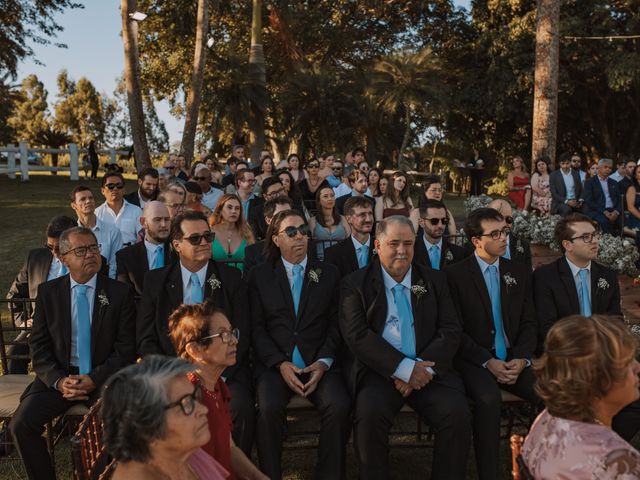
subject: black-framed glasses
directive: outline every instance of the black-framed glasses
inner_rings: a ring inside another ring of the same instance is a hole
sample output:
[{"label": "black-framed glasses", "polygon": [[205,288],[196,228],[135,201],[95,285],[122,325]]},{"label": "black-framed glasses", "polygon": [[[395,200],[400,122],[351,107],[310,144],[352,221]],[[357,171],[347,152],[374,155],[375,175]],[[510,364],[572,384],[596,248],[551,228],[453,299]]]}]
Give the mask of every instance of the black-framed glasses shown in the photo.
[{"label": "black-framed glasses", "polygon": [[280,189],[273,191],[272,191],[267,194],[269,197],[270,198],[274,198],[278,196],[283,195],[285,192],[284,188],[282,186]]},{"label": "black-framed glasses", "polygon": [[341,171],[343,167],[332,167],[332,170],[335,171]]},{"label": "black-framed glasses", "polygon": [[101,246],[100,244],[93,244],[91,245],[81,246],[68,250],[60,255],[66,255],[72,253],[77,257],[85,257],[88,252],[95,254],[99,254]]},{"label": "black-framed glasses", "polygon": [[449,224],[449,220],[448,217],[438,218],[429,218],[423,217],[424,220],[429,222],[432,226],[435,226],[441,223],[445,226]]},{"label": "black-framed glasses", "polygon": [[45,246],[50,252],[55,253],[59,253],[59,246],[54,246],[49,244],[45,244]]},{"label": "black-framed glasses", "polygon": [[306,223],[297,227],[291,226],[287,227],[278,233],[283,233],[290,238],[294,238],[299,232],[303,236],[308,236],[310,233],[310,228]]},{"label": "black-framed glasses", "polygon": [[193,414],[196,405],[196,401],[201,403],[202,395],[201,384],[196,384],[192,393],[184,395],[175,401],[165,405],[164,407],[165,411],[174,407],[179,406],[185,416],[189,416]]},{"label": "black-framed glasses", "polygon": [[230,331],[226,330],[218,333],[203,337],[198,340],[200,342],[210,339],[218,337],[222,338],[221,339],[223,344],[229,344],[234,337],[238,342],[240,338],[240,330],[237,328],[235,328]]},{"label": "black-framed glasses", "polygon": [[506,228],[504,228],[500,230],[495,230],[487,234],[481,234],[480,237],[482,237],[486,236],[491,237],[492,240],[497,240],[501,238],[503,235],[506,239],[510,233],[511,229],[504,227]]},{"label": "black-framed glasses", "polygon": [[105,184],[104,187],[111,191],[115,189],[121,190],[124,189],[124,184],[122,183],[117,183],[115,184],[111,183],[107,183],[109,184]]},{"label": "black-framed glasses", "polygon": [[598,241],[602,238],[602,233],[598,231],[593,231],[595,232],[586,233],[579,236],[573,237],[569,239],[572,243],[577,239],[581,239],[585,244],[589,244],[593,242],[594,241]]},{"label": "black-framed glasses", "polygon": [[513,224],[514,220],[515,219],[511,216],[505,216],[504,218],[505,222],[509,225]]},{"label": "black-framed glasses", "polygon": [[202,234],[195,234],[188,237],[185,237],[182,239],[188,241],[191,245],[195,246],[200,245],[203,239],[204,239],[206,243],[212,243],[215,238],[215,232],[209,231]]}]

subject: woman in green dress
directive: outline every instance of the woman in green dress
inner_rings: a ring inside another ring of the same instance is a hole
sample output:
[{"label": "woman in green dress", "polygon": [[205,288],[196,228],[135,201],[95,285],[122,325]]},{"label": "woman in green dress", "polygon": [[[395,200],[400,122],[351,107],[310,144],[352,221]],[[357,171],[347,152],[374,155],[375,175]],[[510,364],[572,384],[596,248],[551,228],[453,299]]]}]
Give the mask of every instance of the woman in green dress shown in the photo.
[{"label": "woman in green dress", "polygon": [[251,228],[243,217],[242,209],[240,200],[236,194],[225,194],[219,200],[210,218],[210,226],[215,235],[214,241],[212,243],[212,258],[217,261],[224,262],[231,266],[234,266],[242,270],[244,257],[244,253],[246,246],[254,243],[255,241]]}]

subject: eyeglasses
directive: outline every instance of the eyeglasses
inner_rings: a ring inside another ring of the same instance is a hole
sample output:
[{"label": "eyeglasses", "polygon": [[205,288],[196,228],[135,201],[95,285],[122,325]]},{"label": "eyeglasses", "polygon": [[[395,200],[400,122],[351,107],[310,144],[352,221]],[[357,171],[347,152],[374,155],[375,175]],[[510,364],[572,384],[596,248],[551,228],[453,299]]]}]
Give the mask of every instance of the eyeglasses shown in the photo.
[{"label": "eyeglasses", "polygon": [[307,165],[307,168],[319,168],[319,164],[313,163],[311,163]]},{"label": "eyeglasses", "polygon": [[202,393],[200,384],[196,384],[192,393],[183,396],[179,398],[179,399],[164,406],[164,409],[167,410],[177,406],[179,406],[185,416],[189,416],[193,414],[196,405],[196,401],[201,402],[202,397]]},{"label": "eyeglasses", "polygon": [[45,244],[45,246],[50,252],[55,253],[59,253],[59,246],[55,246],[47,244]]},{"label": "eyeglasses", "polygon": [[488,236],[493,240],[497,240],[501,238],[504,234],[505,239],[509,235],[511,231],[510,229],[505,227],[501,230],[495,230],[487,234],[483,234],[479,236],[481,237]]},{"label": "eyeglasses", "polygon": [[104,187],[111,191],[115,189],[121,190],[124,188],[124,184],[122,183],[113,184],[109,183],[110,184],[105,184]]},{"label": "eyeglasses", "polygon": [[342,167],[332,167],[332,170],[335,171],[341,171],[342,169]]},{"label": "eyeglasses", "polygon": [[514,220],[515,219],[511,216],[505,216],[504,218],[505,222],[509,225],[513,224]]},{"label": "eyeglasses", "polygon": [[92,245],[82,246],[71,249],[66,252],[61,254],[63,256],[73,252],[76,257],[85,257],[88,252],[95,254],[99,254],[101,246],[100,244],[94,244]]},{"label": "eyeglasses", "polygon": [[291,226],[286,227],[286,228],[278,233],[283,233],[290,238],[294,238],[299,232],[303,236],[308,236],[310,233],[310,228],[306,223],[297,227]]},{"label": "eyeglasses", "polygon": [[270,198],[274,198],[277,196],[279,196],[284,194],[284,188],[280,188],[280,189],[267,193],[267,194]]},{"label": "eyeglasses", "polygon": [[206,243],[212,243],[215,238],[215,233],[210,231],[202,234],[198,234],[192,235],[188,237],[182,239],[188,241],[191,245],[196,246],[201,244],[202,239],[204,239]]},{"label": "eyeglasses", "polygon": [[205,340],[214,338],[221,337],[222,343],[225,344],[229,344],[234,337],[238,341],[240,337],[240,331],[237,327],[230,331],[224,331],[211,335],[200,338],[198,341],[201,342]]},{"label": "eyeglasses", "polygon": [[193,177],[194,180],[199,181],[210,181],[210,177]]},{"label": "eyeglasses", "polygon": [[427,192],[435,194],[439,194],[443,193],[443,189],[441,188],[429,188],[428,187]]},{"label": "eyeglasses", "polygon": [[595,231],[594,232],[586,233],[582,235],[570,238],[569,241],[573,242],[578,239],[581,239],[585,244],[589,244],[593,242],[594,241],[598,241],[600,240],[602,236],[601,232]]},{"label": "eyeglasses", "polygon": [[449,222],[449,220],[447,217],[441,218],[427,218],[423,217],[423,220],[427,220],[430,224],[434,226],[439,224],[440,223],[441,223],[446,226]]}]

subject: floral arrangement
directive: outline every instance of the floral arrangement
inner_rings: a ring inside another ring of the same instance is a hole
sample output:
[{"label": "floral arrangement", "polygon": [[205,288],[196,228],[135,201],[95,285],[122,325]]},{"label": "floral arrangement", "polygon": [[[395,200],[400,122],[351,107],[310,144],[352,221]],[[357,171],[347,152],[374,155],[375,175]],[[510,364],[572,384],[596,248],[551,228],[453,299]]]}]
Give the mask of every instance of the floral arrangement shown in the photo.
[{"label": "floral arrangement", "polygon": [[628,239],[608,234],[603,234],[600,241],[599,250],[597,261],[606,266],[621,274],[626,274],[633,277],[639,274],[636,263],[640,258],[640,254],[633,241]]},{"label": "floral arrangement", "polygon": [[479,196],[471,196],[467,197],[464,201],[464,205],[465,211],[467,215],[472,211],[483,207],[487,207],[492,200],[493,202],[493,198],[487,195],[483,194]]}]

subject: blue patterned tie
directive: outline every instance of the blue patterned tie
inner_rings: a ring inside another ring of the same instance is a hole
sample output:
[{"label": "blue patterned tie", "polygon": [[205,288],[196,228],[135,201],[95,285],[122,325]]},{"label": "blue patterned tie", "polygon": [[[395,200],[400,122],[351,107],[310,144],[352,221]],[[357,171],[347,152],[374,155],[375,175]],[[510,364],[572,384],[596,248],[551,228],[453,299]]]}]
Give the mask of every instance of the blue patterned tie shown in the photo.
[{"label": "blue patterned tie", "polygon": [[586,269],[581,269],[579,272],[581,287],[581,315],[589,317],[592,315],[592,311],[590,298],[589,293],[587,276],[588,270]]},{"label": "blue patterned tie", "polygon": [[392,289],[400,324],[401,346],[401,351],[407,358],[415,359],[416,355],[416,344],[414,326],[413,327],[414,321],[411,306],[404,292],[405,287],[401,284],[398,284]]},{"label": "blue patterned tie", "polygon": [[358,262],[359,268],[362,268],[367,266],[368,260],[368,252],[369,248],[367,245],[363,245],[358,249],[359,251]]},{"label": "blue patterned tie", "polygon": [[195,273],[191,273],[190,281],[191,285],[190,303],[193,304],[203,303],[203,291],[198,275]]},{"label": "blue patterned tie", "polygon": [[[302,265],[297,264],[293,266],[293,276],[292,293],[294,304],[294,309],[297,317],[299,307],[300,299],[303,283],[303,269]],[[297,346],[297,344],[294,348],[292,356],[292,362],[299,368],[305,368],[305,363]]]},{"label": "blue patterned tie", "polygon": [[76,340],[79,362],[79,373],[83,376],[91,372],[91,330],[89,302],[87,296],[87,285],[76,285],[77,327],[77,336]]},{"label": "blue patterned tie", "polygon": [[506,340],[504,334],[502,314],[501,309],[500,288],[500,284],[497,267],[494,265],[489,265],[489,269],[491,290],[490,294],[495,333],[495,340],[494,338],[496,357],[502,360],[505,360],[507,356]]},{"label": "blue patterned tie", "polygon": [[432,268],[435,270],[439,270],[440,268],[440,248],[436,245],[432,245],[430,248],[429,254]]},{"label": "blue patterned tie", "polygon": [[153,266],[152,269],[156,269],[164,267],[164,250],[162,245],[158,245],[155,251],[154,258]]}]

